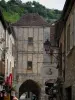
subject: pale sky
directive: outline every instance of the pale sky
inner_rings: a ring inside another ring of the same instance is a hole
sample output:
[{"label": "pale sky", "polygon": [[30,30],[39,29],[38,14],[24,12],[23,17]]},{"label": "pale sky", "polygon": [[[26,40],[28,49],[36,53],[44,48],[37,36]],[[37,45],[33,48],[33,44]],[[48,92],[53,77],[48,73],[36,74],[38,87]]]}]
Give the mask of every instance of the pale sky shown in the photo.
[{"label": "pale sky", "polygon": [[[66,0],[21,0],[22,2],[33,1],[37,1],[41,4],[45,6],[47,8],[53,9],[57,9],[62,10],[64,6]],[[7,0],[6,0],[4,1],[9,1]]]}]

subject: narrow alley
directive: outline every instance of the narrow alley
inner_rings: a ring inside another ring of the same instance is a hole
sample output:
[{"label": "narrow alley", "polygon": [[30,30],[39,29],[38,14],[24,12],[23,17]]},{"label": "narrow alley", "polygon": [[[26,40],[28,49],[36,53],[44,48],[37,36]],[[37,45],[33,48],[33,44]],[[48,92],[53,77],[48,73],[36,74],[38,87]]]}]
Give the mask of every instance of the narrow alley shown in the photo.
[{"label": "narrow alley", "polygon": [[37,1],[29,1],[24,3],[23,1],[19,0],[8,0],[10,1],[1,0],[0,3],[0,100],[75,100],[75,0],[65,0],[63,4],[62,10],[58,10],[59,8],[55,9],[47,8],[47,5],[44,6],[44,0],[42,4],[41,5],[41,1],[35,2]]}]

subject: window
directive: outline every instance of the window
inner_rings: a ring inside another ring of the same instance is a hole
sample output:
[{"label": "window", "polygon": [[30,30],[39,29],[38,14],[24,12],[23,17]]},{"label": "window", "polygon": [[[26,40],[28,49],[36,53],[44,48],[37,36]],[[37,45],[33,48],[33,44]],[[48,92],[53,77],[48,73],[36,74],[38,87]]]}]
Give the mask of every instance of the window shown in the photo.
[{"label": "window", "polygon": [[33,45],[33,37],[28,37],[28,43],[29,45]]},{"label": "window", "polygon": [[67,53],[70,49],[70,23],[67,28]]},{"label": "window", "polygon": [[32,70],[32,61],[28,61],[27,64],[27,70]]}]

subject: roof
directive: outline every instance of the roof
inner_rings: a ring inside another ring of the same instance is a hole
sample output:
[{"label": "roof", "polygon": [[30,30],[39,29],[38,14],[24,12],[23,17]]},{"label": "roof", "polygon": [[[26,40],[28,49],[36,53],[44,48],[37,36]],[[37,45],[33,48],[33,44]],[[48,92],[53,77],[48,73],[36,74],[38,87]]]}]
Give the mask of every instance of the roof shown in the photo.
[{"label": "roof", "polygon": [[61,18],[56,22],[55,31],[55,39],[58,40],[59,40],[63,29],[65,25],[67,19],[69,15],[74,4],[75,0],[66,0],[62,13]]},{"label": "roof", "polygon": [[3,16],[1,9],[0,11],[0,19],[3,25],[4,29],[6,29],[6,23]]},{"label": "roof", "polygon": [[61,19],[65,18],[63,19],[67,19],[68,16],[72,8],[75,1],[75,0],[66,0],[66,1],[62,12]]},{"label": "roof", "polygon": [[13,39],[16,39],[15,32],[11,24],[12,23],[6,22],[7,26],[8,34],[13,34],[11,35],[15,38]]},{"label": "roof", "polygon": [[20,20],[13,24],[11,25],[16,26],[50,26],[39,14],[35,13],[26,13],[28,14],[24,14],[20,19]]}]

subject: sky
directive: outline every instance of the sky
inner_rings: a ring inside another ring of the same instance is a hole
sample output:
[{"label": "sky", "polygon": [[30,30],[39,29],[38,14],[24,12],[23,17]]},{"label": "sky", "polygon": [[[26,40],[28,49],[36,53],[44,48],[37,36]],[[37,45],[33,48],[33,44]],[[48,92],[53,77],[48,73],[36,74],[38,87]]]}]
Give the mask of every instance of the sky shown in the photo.
[{"label": "sky", "polygon": [[[36,1],[45,6],[46,8],[55,9],[63,10],[64,5],[66,0],[20,0],[24,3],[28,1]],[[9,0],[4,0],[7,1]]]}]

